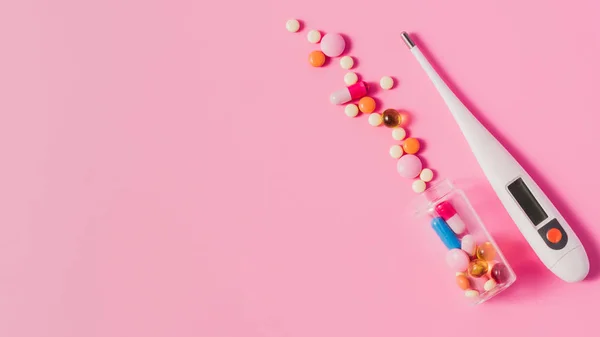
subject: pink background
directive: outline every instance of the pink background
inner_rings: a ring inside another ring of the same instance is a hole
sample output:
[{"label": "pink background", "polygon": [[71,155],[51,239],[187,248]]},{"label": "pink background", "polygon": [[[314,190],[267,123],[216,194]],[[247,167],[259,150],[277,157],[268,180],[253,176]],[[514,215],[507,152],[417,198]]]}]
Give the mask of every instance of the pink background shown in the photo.
[{"label": "pink background", "polygon": [[[0,6],[0,210],[0,336],[135,336],[266,337],[463,336],[468,333],[492,337],[518,333],[552,337],[573,333],[588,335],[597,324],[597,304],[600,300],[599,268],[600,230],[597,220],[599,109],[597,80],[600,76],[600,2],[593,0],[552,1],[492,0],[248,1],[70,0],[6,0]],[[411,111],[410,133],[424,140],[423,156],[439,177],[451,178],[465,189],[520,277],[511,289],[482,306],[469,307],[452,282],[430,228],[410,216],[411,183],[399,177],[387,150],[394,143],[387,129],[370,127],[365,117],[351,119],[327,101],[329,93],[343,85],[343,72],[336,60],[321,70],[309,67],[306,56],[313,47],[306,40],[307,27],[346,34],[352,42],[348,52],[359,60],[356,70],[366,81],[376,81],[383,75],[392,75],[401,83],[393,91],[376,93],[381,104]],[[588,280],[574,285],[561,282],[539,262],[495,198],[445,106],[400,39],[402,29],[416,34],[481,117],[519,158],[552,197],[585,243],[593,266]],[[305,29],[296,35],[285,31],[285,21],[292,17],[304,20]]]}]

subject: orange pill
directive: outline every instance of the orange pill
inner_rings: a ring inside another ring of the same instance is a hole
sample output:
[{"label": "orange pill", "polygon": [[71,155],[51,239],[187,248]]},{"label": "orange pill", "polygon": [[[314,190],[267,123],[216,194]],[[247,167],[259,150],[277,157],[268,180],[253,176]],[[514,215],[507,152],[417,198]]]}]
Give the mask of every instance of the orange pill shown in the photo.
[{"label": "orange pill", "polygon": [[312,51],[309,55],[309,63],[314,67],[319,67],[323,66],[326,60],[326,56],[323,52],[319,50],[314,50],[316,51]]},{"label": "orange pill", "polygon": [[420,148],[420,142],[415,138],[407,138],[402,145],[404,152],[408,154],[414,154],[418,152]]},{"label": "orange pill", "polygon": [[461,289],[466,290],[470,288],[470,282],[468,278],[464,275],[458,275],[457,277],[456,275],[456,280],[457,284]]},{"label": "orange pill", "polygon": [[371,97],[365,96],[359,100],[359,110],[364,113],[372,113],[374,110],[375,112],[376,104],[375,100]]}]

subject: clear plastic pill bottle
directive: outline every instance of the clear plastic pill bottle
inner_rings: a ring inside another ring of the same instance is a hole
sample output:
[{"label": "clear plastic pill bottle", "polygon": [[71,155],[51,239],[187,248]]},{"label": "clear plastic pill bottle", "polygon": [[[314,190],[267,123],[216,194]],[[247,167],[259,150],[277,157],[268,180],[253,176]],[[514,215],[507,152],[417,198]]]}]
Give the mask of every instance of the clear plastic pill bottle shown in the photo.
[{"label": "clear plastic pill bottle", "polygon": [[513,270],[467,198],[464,192],[456,187],[448,180],[444,180],[432,185],[418,197],[415,209],[418,221],[423,221],[427,226],[425,227],[439,244],[445,246],[445,255],[441,254],[440,259],[444,259],[448,267],[448,282],[456,282],[456,292],[463,292],[467,301],[472,304],[480,304],[499,294],[515,282],[516,276]]}]

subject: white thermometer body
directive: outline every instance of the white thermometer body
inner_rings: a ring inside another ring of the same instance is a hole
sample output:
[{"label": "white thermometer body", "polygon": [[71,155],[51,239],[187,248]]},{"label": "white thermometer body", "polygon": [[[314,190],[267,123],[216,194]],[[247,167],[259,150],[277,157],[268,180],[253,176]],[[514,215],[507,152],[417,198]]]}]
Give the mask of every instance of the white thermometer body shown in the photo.
[{"label": "white thermometer body", "polygon": [[585,250],[577,236],[549,199],[529,175],[504,147],[472,114],[455,95],[437,73],[419,49],[410,39],[406,33],[402,33],[402,37],[446,103],[489,182],[512,219],[544,265],[565,282],[575,282],[583,280],[589,272],[589,261]]}]

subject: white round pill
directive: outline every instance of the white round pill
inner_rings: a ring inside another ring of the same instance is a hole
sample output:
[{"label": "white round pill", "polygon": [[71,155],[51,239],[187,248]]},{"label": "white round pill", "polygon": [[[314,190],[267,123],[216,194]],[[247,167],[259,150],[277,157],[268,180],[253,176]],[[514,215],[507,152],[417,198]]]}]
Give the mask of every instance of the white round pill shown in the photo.
[{"label": "white round pill", "polygon": [[399,159],[403,154],[403,150],[401,146],[399,145],[393,145],[390,149],[390,156],[395,159]]},{"label": "white round pill", "polygon": [[380,85],[382,89],[387,90],[391,89],[393,87],[394,83],[393,79],[389,76],[383,76],[380,80]]},{"label": "white round pill", "polygon": [[349,86],[354,84],[357,83],[358,79],[358,77],[356,73],[352,72],[349,72],[344,75],[344,80],[345,84]]},{"label": "white round pill", "polygon": [[349,117],[355,117],[358,115],[359,109],[357,105],[355,104],[349,104],[345,106],[345,114]]},{"label": "white round pill", "polygon": [[489,291],[495,288],[497,284],[495,280],[493,279],[489,279],[484,285],[484,289],[485,291]]},{"label": "white round pill", "polygon": [[378,113],[371,113],[369,116],[368,121],[371,126],[378,126],[382,124],[383,118],[382,120],[382,115]]},{"label": "white round pill", "polygon": [[286,29],[290,32],[296,32],[299,30],[300,26],[300,24],[298,20],[295,19],[291,19],[286,22]]},{"label": "white round pill", "polygon": [[321,39],[321,33],[317,30],[310,30],[307,35],[307,38],[310,43],[318,43]]},{"label": "white round pill", "polygon": [[471,298],[473,298],[479,296],[479,292],[476,290],[470,289],[465,291],[465,296]]},{"label": "white round pill", "polygon": [[430,182],[433,178],[433,173],[431,169],[426,168],[422,170],[420,174],[420,179],[424,181],[425,182]]},{"label": "white round pill", "polygon": [[415,180],[412,185],[412,188],[415,193],[422,193],[426,188],[426,183],[423,181],[419,179],[417,180]]},{"label": "white round pill", "polygon": [[393,139],[398,140],[403,140],[406,136],[406,132],[404,128],[400,127],[397,127],[393,129],[392,134]]},{"label": "white round pill", "polygon": [[352,68],[354,65],[354,61],[352,57],[350,56],[345,56],[340,59],[340,65],[342,68],[347,70]]}]

